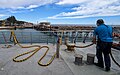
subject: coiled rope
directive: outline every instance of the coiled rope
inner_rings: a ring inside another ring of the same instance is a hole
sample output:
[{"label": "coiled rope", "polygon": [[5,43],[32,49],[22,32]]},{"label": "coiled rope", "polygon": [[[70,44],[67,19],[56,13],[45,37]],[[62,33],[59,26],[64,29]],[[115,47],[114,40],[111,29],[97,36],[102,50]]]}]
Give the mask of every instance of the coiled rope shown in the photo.
[{"label": "coiled rope", "polygon": [[[25,48],[38,47],[35,49],[30,51],[20,54],[13,58],[13,61],[16,62],[22,62],[28,59],[34,55],[36,53],[43,48],[47,48],[47,49],[43,56],[38,60],[38,64],[41,66],[47,66],[51,64],[54,59],[56,55],[56,53],[54,53],[54,54],[50,60],[45,64],[41,63],[42,59],[45,57],[49,50],[49,47],[47,46],[41,46],[37,45],[29,46],[22,46],[18,41],[15,35],[14,31],[11,31],[11,35],[13,38],[14,42],[20,46],[21,48]],[[16,59],[27,54],[30,54],[28,53],[32,53],[32,54],[25,58],[17,60],[19,59]]]},{"label": "coiled rope", "polygon": [[[32,50],[28,52],[25,52],[25,53],[21,54],[13,58],[13,60],[14,62],[22,62],[30,58],[30,57],[32,57],[34,54],[37,53],[40,49],[42,49],[42,48],[47,48],[46,52],[45,53],[39,60],[38,63],[40,66],[47,66],[50,65],[54,59],[56,55],[56,53],[52,56],[52,58],[50,59],[49,62],[46,64],[41,63],[41,61],[46,56],[47,53],[48,52],[49,48],[48,46],[43,46],[41,47],[39,45],[33,45],[33,46],[23,46],[19,44],[19,43],[16,37],[14,31],[11,32],[12,37],[13,36],[14,42],[19,45],[21,48],[31,48],[31,47],[39,47],[34,50]],[[113,57],[112,52],[110,52],[110,55],[115,64],[119,67],[120,67],[120,64],[115,60],[115,58]],[[27,58],[21,59],[21,60],[17,60],[17,58],[25,55],[30,53],[32,53],[30,56],[26,57]],[[90,46],[95,45],[92,43],[88,45],[85,46],[73,46],[78,48],[85,48]],[[32,52],[33,52],[33,53]]]}]

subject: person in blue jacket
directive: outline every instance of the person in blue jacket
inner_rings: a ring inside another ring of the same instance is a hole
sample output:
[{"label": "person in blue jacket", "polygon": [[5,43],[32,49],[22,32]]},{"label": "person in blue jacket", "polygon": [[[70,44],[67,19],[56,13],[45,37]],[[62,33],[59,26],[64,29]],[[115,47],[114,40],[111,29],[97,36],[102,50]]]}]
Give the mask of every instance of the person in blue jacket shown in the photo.
[{"label": "person in blue jacket", "polygon": [[[94,33],[93,39],[93,43],[95,43],[96,45],[96,56],[98,60],[98,61],[99,62],[94,64],[99,67],[104,68],[104,62],[105,64],[105,71],[110,71],[111,63],[110,56],[109,55],[111,51],[112,44],[113,40],[112,33],[113,31],[111,26],[107,25],[105,25],[103,19],[98,19],[96,23],[97,25],[97,27],[95,29],[93,35]],[[104,60],[103,62],[103,58],[102,53],[104,56]],[[96,38],[97,39],[97,45],[96,43]]]}]

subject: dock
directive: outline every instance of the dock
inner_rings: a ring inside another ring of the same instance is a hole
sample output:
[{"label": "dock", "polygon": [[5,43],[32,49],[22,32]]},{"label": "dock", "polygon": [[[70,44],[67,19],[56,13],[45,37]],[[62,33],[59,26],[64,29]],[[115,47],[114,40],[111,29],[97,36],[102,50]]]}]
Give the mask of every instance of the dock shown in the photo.
[{"label": "dock", "polygon": [[[2,48],[5,47],[5,44],[1,44],[0,47],[0,75],[120,75],[120,69],[111,59],[112,63],[111,70],[110,72],[103,71],[105,70],[99,68],[94,65],[87,65],[85,62],[87,58],[87,53],[90,53],[95,54],[95,45],[85,48],[75,48],[75,50],[74,52],[70,52],[66,51],[66,47],[67,48],[65,45],[61,45],[60,48],[60,56],[59,58],[55,58],[52,63],[48,66],[47,67],[39,66],[37,63],[37,62],[42,55],[44,54],[45,50],[45,49],[40,50],[40,51],[33,56],[27,60],[23,62],[13,62],[13,57],[15,57],[15,56],[30,50],[35,49],[33,48],[22,48],[17,45],[10,44],[13,46],[10,48]],[[31,45],[34,45],[46,46],[50,47],[50,49],[48,53],[43,60],[42,63],[45,63],[49,61],[49,60],[56,51],[56,45],[43,43],[36,43],[38,44],[33,44]],[[83,61],[84,61],[83,65],[75,65],[74,62],[75,58],[74,56],[75,54],[79,54],[83,55]],[[112,48],[112,52],[116,60],[116,61],[120,63],[120,51],[113,49]],[[85,45],[91,43],[89,42],[84,43],[86,44],[82,43],[75,43],[78,45]],[[30,45],[32,44],[29,44],[22,44],[20,45],[26,46]],[[26,57],[27,55],[24,56],[17,59],[20,59]],[[97,61],[96,57],[95,59],[95,63]]]},{"label": "dock", "polygon": [[13,29],[15,28],[10,26],[8,27],[0,27],[0,30],[7,29]]}]

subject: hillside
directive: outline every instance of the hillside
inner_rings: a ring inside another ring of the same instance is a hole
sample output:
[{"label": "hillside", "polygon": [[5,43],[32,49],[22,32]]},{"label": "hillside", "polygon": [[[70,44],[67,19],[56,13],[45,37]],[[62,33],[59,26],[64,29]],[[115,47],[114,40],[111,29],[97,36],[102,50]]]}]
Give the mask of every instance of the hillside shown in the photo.
[{"label": "hillside", "polygon": [[12,26],[17,25],[18,26],[22,25],[26,23],[27,23],[29,22],[21,21],[18,20],[14,17],[16,16],[11,16],[3,20],[0,20],[0,26]]}]

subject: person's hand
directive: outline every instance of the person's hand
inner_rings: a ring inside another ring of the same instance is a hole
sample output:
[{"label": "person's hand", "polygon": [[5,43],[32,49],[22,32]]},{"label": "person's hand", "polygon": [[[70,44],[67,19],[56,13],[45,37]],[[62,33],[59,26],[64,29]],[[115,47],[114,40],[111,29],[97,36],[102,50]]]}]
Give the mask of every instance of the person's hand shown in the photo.
[{"label": "person's hand", "polygon": [[96,44],[96,36],[93,36],[92,40],[93,44]]},{"label": "person's hand", "polygon": [[96,40],[92,40],[92,43],[95,44],[96,44]]},{"label": "person's hand", "polygon": [[119,37],[120,39],[120,34],[116,33],[113,33],[113,37]]}]

